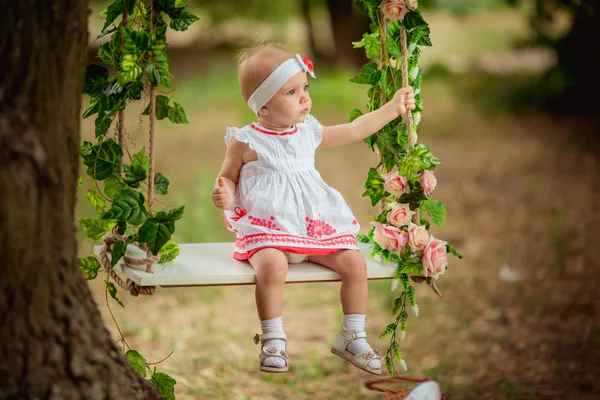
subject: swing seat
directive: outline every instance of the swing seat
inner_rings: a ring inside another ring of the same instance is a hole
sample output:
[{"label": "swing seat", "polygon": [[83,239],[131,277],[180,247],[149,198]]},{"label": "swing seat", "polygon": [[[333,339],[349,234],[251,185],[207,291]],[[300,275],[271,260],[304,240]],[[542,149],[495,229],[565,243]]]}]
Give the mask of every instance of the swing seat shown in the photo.
[{"label": "swing seat", "polygon": [[[234,247],[234,242],[217,243],[179,244],[181,252],[179,256],[172,262],[164,264],[157,263],[152,266],[153,273],[145,272],[145,266],[128,266],[121,261],[115,265],[115,269],[140,286],[182,287],[187,286],[214,286],[247,285],[255,284],[256,279],[254,270],[248,262],[239,261],[232,258]],[[297,264],[290,264],[285,283],[318,282],[341,281],[339,274],[325,267],[309,262],[304,262]],[[387,263],[380,263],[373,261],[370,255],[370,244],[358,243],[359,249],[367,261],[368,279],[393,279],[397,264]],[[136,247],[129,245],[126,255],[132,258],[145,258],[145,253]],[[94,246],[94,253],[98,258],[101,246]]]}]

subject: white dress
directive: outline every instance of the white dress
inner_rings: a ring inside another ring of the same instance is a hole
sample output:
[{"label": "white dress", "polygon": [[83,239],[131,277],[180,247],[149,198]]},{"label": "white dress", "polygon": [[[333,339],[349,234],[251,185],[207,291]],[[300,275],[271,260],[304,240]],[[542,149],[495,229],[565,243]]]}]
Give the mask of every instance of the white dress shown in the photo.
[{"label": "white dress", "polygon": [[340,193],[326,184],[314,166],[315,151],[322,139],[322,125],[309,114],[303,122],[283,132],[274,132],[254,123],[241,128],[227,127],[225,139],[226,145],[234,138],[249,145],[257,154],[258,160],[246,163],[242,167],[233,203],[225,213],[225,222],[229,230],[237,233],[234,259],[245,260],[262,248],[277,248],[290,253],[313,255],[326,255],[342,249],[358,249],[355,239],[360,227],[353,214]]}]

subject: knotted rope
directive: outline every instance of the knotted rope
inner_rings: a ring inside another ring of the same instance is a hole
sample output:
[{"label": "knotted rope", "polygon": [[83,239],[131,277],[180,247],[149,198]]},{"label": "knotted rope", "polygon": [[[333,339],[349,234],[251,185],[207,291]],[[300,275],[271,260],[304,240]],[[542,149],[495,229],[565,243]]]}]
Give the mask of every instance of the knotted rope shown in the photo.
[{"label": "knotted rope", "polygon": [[[102,238],[104,243],[100,250],[100,261],[103,266],[111,278],[122,288],[129,291],[131,295],[136,296],[140,294],[145,295],[153,295],[156,289],[156,286],[140,286],[134,282],[129,278],[124,282],[111,265],[107,253],[112,251],[113,245],[118,242],[126,242],[128,238],[127,235],[122,235],[118,233],[115,227],[112,231],[108,233]],[[160,257],[152,254],[148,247],[145,244],[133,243],[146,253],[146,258],[142,259],[135,259],[127,256],[123,256],[124,262],[129,265],[146,265],[146,272],[152,272],[152,264],[159,261]]]},{"label": "knotted rope", "polygon": [[[412,389],[410,388],[386,387],[386,385],[397,383],[421,383],[433,380],[432,379],[421,377],[407,377],[393,376],[391,377],[379,378],[367,381],[364,385],[367,388],[371,390],[387,393],[392,393],[379,400],[404,400],[410,393]],[[449,396],[443,393],[442,394],[441,400],[448,400]]]}]

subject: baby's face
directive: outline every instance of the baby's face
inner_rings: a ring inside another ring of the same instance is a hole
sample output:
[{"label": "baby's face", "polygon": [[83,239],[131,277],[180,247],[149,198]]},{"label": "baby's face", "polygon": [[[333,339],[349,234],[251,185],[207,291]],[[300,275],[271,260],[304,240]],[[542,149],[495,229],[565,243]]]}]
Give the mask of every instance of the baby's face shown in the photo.
[{"label": "baby's face", "polygon": [[265,106],[270,111],[262,118],[275,125],[288,126],[303,122],[306,117],[310,112],[312,103],[308,90],[308,84],[306,72],[301,71],[288,80]]}]

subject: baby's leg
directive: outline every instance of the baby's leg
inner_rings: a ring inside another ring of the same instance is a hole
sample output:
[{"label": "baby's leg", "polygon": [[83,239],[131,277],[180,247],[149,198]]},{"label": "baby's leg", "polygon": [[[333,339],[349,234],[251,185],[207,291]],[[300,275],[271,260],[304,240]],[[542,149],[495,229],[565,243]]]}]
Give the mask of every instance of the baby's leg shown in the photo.
[{"label": "baby's leg", "polygon": [[[309,261],[320,264],[337,272],[342,277],[342,284],[340,296],[344,315],[344,326],[347,330],[361,332],[365,330],[365,318],[367,307],[368,295],[367,267],[364,258],[358,250],[342,250],[330,255],[322,256],[310,256]],[[371,350],[371,347],[364,338],[360,338],[353,341],[347,346],[347,350],[355,355]],[[368,363],[369,367],[375,370],[381,369],[381,360],[375,359]]]},{"label": "baby's leg", "polygon": [[[272,333],[279,333],[283,334],[282,315],[283,297],[284,288],[288,267],[288,262],[283,252],[276,249],[268,248],[259,251],[252,256],[249,261],[256,271],[256,284],[255,297],[258,314],[261,321],[261,326],[263,334]],[[283,368],[286,364],[284,359],[277,357],[267,357],[262,360],[262,365],[268,367]],[[275,347],[280,350],[285,350],[285,341],[280,339],[270,339],[263,342],[263,348]]]}]

